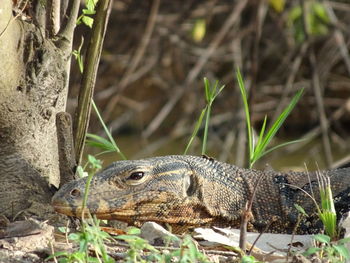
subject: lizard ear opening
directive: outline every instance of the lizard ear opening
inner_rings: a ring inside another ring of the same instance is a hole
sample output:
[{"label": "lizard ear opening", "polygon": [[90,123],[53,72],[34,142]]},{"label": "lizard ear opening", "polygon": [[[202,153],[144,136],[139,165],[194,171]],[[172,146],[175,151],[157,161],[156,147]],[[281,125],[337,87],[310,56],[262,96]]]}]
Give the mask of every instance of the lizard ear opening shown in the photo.
[{"label": "lizard ear opening", "polygon": [[187,196],[192,196],[196,193],[197,189],[197,187],[198,183],[196,177],[192,174],[188,175],[187,175],[184,181],[184,189]]}]

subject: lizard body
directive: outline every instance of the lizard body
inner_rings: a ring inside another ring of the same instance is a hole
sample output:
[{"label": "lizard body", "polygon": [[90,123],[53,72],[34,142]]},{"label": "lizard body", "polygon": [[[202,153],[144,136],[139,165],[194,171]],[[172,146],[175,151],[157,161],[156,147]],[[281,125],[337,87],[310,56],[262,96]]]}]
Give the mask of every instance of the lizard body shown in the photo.
[{"label": "lizard body", "polygon": [[[146,221],[151,221],[170,224],[177,233],[187,229],[200,226],[226,226],[239,227],[243,210],[252,193],[259,177],[262,176],[257,188],[252,208],[253,219],[248,226],[249,231],[259,231],[265,228],[274,217],[275,222],[269,227],[268,232],[292,233],[298,220],[298,213],[293,204],[298,204],[303,207],[309,216],[304,218],[298,225],[296,233],[311,233],[320,231],[322,227],[316,214],[316,206],[312,200],[304,191],[314,195],[317,201],[319,195],[317,173],[261,171],[250,169],[244,169],[209,158],[192,156],[181,156],[173,155],[139,160],[117,161],[93,177],[88,195],[87,208],[91,214],[95,214],[98,218],[123,221],[130,224],[139,225]],[[56,211],[68,215],[80,217],[82,213],[82,203],[86,182],[86,177],[71,182],[63,186],[53,197],[52,203]],[[330,179],[337,213],[342,214],[350,209],[350,168],[326,171]]]}]

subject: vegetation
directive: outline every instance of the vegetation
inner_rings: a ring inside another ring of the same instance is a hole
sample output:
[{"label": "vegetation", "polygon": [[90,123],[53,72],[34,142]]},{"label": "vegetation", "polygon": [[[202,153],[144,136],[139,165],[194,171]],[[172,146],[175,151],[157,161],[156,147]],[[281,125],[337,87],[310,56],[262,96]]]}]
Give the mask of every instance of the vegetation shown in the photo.
[{"label": "vegetation", "polygon": [[[336,223],[337,223],[336,214],[330,182],[329,178],[319,172],[318,177],[321,203],[319,206],[317,203],[314,196],[310,196],[313,200],[318,211],[318,215],[324,226],[326,235],[319,234],[312,237],[318,242],[317,246],[310,248],[303,254],[307,256],[315,254],[321,259],[325,258],[331,262],[345,262],[345,260],[350,259],[350,253],[344,244],[350,242],[350,238],[340,239],[339,241],[339,230]],[[245,110],[249,149],[249,167],[251,168],[257,160],[266,154],[276,149],[292,143],[300,142],[302,140],[297,140],[278,145],[268,150],[265,150],[283,123],[295,106],[303,93],[303,89],[299,90],[286,108],[272,125],[268,132],[265,134],[267,118],[266,115],[258,138],[256,142],[254,141],[253,132],[250,122],[249,106],[243,79],[238,68],[237,73],[237,77]],[[249,255],[243,257],[243,262],[255,262],[255,258]],[[295,204],[297,208],[302,214],[306,215],[305,211],[302,208]]]},{"label": "vegetation", "polygon": [[[108,255],[104,243],[105,242],[112,239],[109,234],[101,230],[99,226],[99,220],[92,218],[94,219],[86,220],[82,220],[82,230],[75,233],[69,233],[68,238],[71,241],[79,245],[79,249],[76,251],[71,253],[69,252],[59,252],[55,253],[47,258],[48,260],[53,258],[59,262],[66,263],[71,263],[75,262],[82,263],[94,262],[98,262],[111,263],[116,261]],[[90,255],[89,251],[91,247],[94,252],[94,256]],[[69,231],[63,227],[62,231],[64,232]]]},{"label": "vegetation", "polygon": [[[79,250],[72,253],[58,252],[48,258],[58,258],[58,262],[116,262],[113,258],[108,255],[104,242],[115,242],[121,240],[127,243],[129,247],[123,260],[125,262],[147,262],[151,261],[162,262],[203,262],[209,262],[206,256],[198,250],[191,237],[187,236],[182,240],[180,248],[164,252],[156,248],[140,237],[140,230],[136,228],[130,228],[126,234],[113,237],[100,229],[99,225],[100,221],[91,217],[85,220],[83,215],[83,221],[80,233],[69,233],[69,240],[79,244]],[[237,70],[237,79],[244,107],[248,138],[249,164],[250,169],[263,156],[276,149],[300,141],[296,140],[285,143],[269,148],[268,147],[274,137],[303,94],[303,89],[299,90],[268,130],[267,127],[267,117],[265,116],[258,138],[255,140],[250,118],[250,113],[246,91],[242,77],[239,70]],[[321,207],[319,214],[328,235],[315,235],[315,240],[319,243],[318,247],[311,248],[306,251],[305,255],[317,254],[321,259],[325,257],[330,260],[337,260],[342,261],[350,257],[349,252],[344,245],[350,239],[343,239],[336,242],[331,242],[336,236],[338,232],[335,224],[336,220],[330,185],[321,184]],[[212,106],[214,101],[224,88],[224,86],[218,87],[218,82],[211,84],[205,77],[204,84],[206,105],[198,119],[184,153],[187,153],[193,141],[198,134],[204,119],[204,127],[201,153],[205,154],[207,149],[208,131]],[[109,152],[117,152],[122,159],[127,159],[120,150],[106,126],[93,100],[92,105],[109,140],[94,134],[87,134],[87,144],[103,151],[97,155]],[[309,17],[312,33],[324,34],[328,27],[322,27],[315,17],[322,18],[324,23],[328,23],[328,19],[320,5],[313,5]],[[89,184],[95,172],[101,168],[101,162],[89,154],[85,168],[90,168],[84,196],[83,207],[85,207],[89,188]],[[87,8],[83,9],[83,13],[77,21],[91,27],[94,19],[89,16],[95,13],[95,1],[87,1]],[[296,26],[302,18],[300,14],[301,7],[289,16],[291,23],[296,29],[296,40],[302,42],[305,37]],[[200,42],[205,35],[205,21],[198,19],[193,30],[193,40]],[[83,59],[81,55],[81,46],[73,53],[77,59],[81,73],[83,70]],[[241,260],[245,262],[257,262],[255,258],[250,255],[244,255]],[[83,175],[85,169],[79,167],[78,171]],[[89,244],[95,254],[91,256]]]},{"label": "vegetation", "polygon": [[204,116],[205,116],[205,122],[203,138],[202,143],[202,151],[201,153],[202,155],[206,154],[206,148],[208,136],[208,130],[210,119],[211,108],[213,103],[215,99],[221,92],[224,88],[225,87],[224,85],[219,88],[218,87],[218,81],[216,81],[214,85],[211,85],[208,79],[204,78],[205,97],[206,101],[206,105],[205,107],[202,111],[197,122],[196,121],[195,127],[188,143],[184,152],[185,155],[188,151],[202,124]]},{"label": "vegetation", "polygon": [[[319,234],[312,236],[315,241],[315,246],[308,249],[302,254],[306,256],[315,255],[322,260],[325,259],[329,260],[329,262],[343,262],[350,259],[350,253],[345,244],[350,242],[350,238],[339,239],[340,232],[337,225],[337,220],[336,213],[334,205],[333,197],[330,184],[329,177],[322,175],[319,171],[318,176],[320,196],[320,205],[316,202],[314,196],[309,197],[313,199],[318,211],[318,215],[324,226],[325,234]],[[301,214],[307,215],[301,207],[297,207]]]},{"label": "vegetation", "polygon": [[350,238],[345,238],[332,242],[330,236],[322,234],[318,234],[313,236],[316,243],[314,247],[308,248],[306,252],[302,253],[306,256],[316,255],[319,259],[323,260],[327,260],[329,262],[344,262],[350,259],[350,251],[346,248],[345,244],[350,242]]},{"label": "vegetation", "polygon": [[237,74],[236,74],[244,106],[245,115],[247,130],[249,150],[249,167],[252,168],[256,161],[260,159],[263,156],[274,150],[279,148],[293,143],[300,142],[300,140],[291,141],[275,146],[268,150],[267,148],[279,129],[280,128],[299,100],[303,92],[303,89],[299,90],[295,96],[294,96],[289,104],[282,112],[278,117],[266,134],[265,133],[266,126],[267,122],[267,116],[265,115],[264,121],[258,137],[257,141],[254,140],[254,131],[251,125],[249,109],[248,100],[244,83],[243,79],[238,68]]}]

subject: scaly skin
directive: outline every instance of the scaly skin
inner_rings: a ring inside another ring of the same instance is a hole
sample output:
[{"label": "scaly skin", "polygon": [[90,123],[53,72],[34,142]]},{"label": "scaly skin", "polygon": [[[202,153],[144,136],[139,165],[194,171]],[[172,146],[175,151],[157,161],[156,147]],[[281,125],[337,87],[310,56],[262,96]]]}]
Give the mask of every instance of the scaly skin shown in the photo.
[{"label": "scaly skin", "polygon": [[[317,178],[316,173],[291,172],[285,173],[238,168],[236,166],[216,161],[210,158],[190,156],[164,156],[140,160],[118,161],[93,177],[89,192],[87,207],[91,214],[95,214],[100,219],[115,219],[139,226],[146,221],[151,221],[170,224],[175,232],[182,232],[187,229],[200,226],[226,226],[239,227],[241,214],[244,207],[251,195],[258,178],[262,176],[258,186],[252,208],[253,218],[248,227],[249,231],[259,231],[268,226],[274,216],[275,220],[269,228],[269,232],[292,233],[298,219],[298,213],[293,204],[298,204],[304,208],[309,216],[305,218],[298,224],[297,233],[316,233],[323,227],[317,219],[315,203],[301,189],[311,194],[310,180],[314,196],[319,197]],[[80,217],[82,213],[82,201],[84,194],[86,178],[82,178],[71,182],[63,186],[53,197],[52,203],[56,211],[67,215]],[[330,177],[337,213],[342,214],[350,209],[350,168],[324,172]]]}]

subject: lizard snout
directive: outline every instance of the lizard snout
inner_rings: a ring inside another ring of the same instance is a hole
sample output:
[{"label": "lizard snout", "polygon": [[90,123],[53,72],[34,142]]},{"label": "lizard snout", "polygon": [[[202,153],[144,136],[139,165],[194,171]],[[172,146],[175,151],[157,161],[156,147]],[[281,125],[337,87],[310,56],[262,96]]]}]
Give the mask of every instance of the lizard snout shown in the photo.
[{"label": "lizard snout", "polygon": [[77,207],[81,204],[83,196],[83,191],[72,182],[65,185],[63,185],[61,189],[57,192],[55,194],[52,199],[51,203],[55,210],[60,213],[72,216],[76,216],[79,212]]}]

